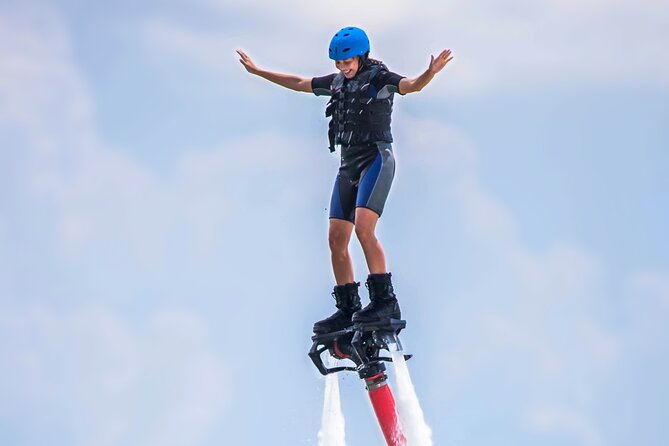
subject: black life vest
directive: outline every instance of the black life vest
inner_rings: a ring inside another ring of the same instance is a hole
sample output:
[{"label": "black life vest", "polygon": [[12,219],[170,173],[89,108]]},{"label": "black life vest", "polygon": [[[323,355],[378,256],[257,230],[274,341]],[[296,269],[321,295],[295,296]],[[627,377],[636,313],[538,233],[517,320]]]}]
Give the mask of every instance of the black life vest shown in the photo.
[{"label": "black life vest", "polygon": [[331,85],[332,96],[326,109],[326,117],[331,117],[328,134],[330,145],[330,151],[334,152],[334,145],[342,145],[346,146],[371,143],[379,141],[392,142],[391,127],[391,117],[393,101],[393,93],[384,95],[384,98],[378,98],[378,94],[371,82],[380,70],[388,70],[384,64],[373,64],[361,69],[355,77],[346,81],[345,76],[340,72],[334,78]]}]

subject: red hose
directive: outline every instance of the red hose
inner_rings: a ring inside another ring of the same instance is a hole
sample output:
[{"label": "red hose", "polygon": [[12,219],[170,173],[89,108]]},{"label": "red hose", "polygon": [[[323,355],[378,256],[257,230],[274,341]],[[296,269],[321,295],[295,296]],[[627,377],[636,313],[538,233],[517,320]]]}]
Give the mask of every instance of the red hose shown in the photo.
[{"label": "red hose", "polygon": [[386,377],[385,373],[381,373],[370,378],[365,379],[370,399],[379,423],[388,446],[406,446],[406,439],[402,431],[401,426],[398,420],[394,398],[390,389],[386,382]]}]

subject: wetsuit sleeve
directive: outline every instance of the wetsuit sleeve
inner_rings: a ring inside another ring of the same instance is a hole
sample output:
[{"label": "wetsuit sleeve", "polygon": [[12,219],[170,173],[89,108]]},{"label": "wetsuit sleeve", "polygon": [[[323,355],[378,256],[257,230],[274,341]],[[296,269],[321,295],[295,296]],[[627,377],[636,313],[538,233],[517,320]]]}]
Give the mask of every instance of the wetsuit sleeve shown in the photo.
[{"label": "wetsuit sleeve", "polygon": [[311,84],[313,93],[318,96],[332,96],[331,86],[335,76],[335,74],[330,74],[330,75],[312,78]]},{"label": "wetsuit sleeve", "polygon": [[405,77],[396,73],[384,70],[382,70],[376,75],[372,81],[377,92],[377,99],[383,99],[393,93],[399,93],[399,82]]}]

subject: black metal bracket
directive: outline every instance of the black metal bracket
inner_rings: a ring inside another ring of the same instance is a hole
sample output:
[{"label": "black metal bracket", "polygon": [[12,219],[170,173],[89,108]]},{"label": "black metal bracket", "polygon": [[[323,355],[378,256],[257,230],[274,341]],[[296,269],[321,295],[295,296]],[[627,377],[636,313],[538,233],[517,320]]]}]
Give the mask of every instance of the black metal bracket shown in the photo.
[{"label": "black metal bracket", "polygon": [[[395,351],[402,351],[402,346],[398,336],[399,332],[406,327],[406,321],[397,319],[391,319],[380,322],[363,324],[357,324],[340,331],[324,334],[317,334],[312,337],[313,343],[308,355],[321,374],[325,375],[342,371],[357,371],[361,379],[365,379],[385,371],[385,366],[382,362],[393,362],[391,357],[379,356],[380,350]],[[354,365],[348,366],[328,367],[324,364],[322,354],[326,351],[335,358],[351,360]],[[410,359],[412,355],[404,355],[404,359]]]}]

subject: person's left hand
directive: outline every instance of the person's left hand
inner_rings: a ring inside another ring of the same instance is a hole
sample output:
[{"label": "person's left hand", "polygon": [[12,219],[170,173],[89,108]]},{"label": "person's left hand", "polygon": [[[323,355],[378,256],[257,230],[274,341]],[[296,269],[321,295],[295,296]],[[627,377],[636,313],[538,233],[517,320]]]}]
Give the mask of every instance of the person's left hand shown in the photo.
[{"label": "person's left hand", "polygon": [[446,49],[440,53],[438,57],[431,56],[431,62],[430,60],[429,70],[434,74],[436,74],[442,70],[446,65],[449,62],[453,59],[450,49]]}]

